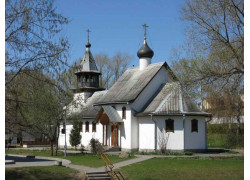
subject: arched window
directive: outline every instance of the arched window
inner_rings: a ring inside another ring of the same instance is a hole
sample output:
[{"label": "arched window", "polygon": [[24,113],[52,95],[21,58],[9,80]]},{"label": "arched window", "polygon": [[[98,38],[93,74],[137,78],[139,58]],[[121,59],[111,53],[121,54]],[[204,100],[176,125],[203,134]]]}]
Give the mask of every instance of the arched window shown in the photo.
[{"label": "arched window", "polygon": [[89,121],[85,122],[85,132],[89,132],[89,122],[87,122]]},{"label": "arched window", "polygon": [[170,119],[169,119],[165,120],[166,133],[167,132],[174,132],[174,120]]},{"label": "arched window", "polygon": [[198,132],[198,120],[194,119],[192,120],[191,121],[191,132]]},{"label": "arched window", "polygon": [[122,107],[122,119],[126,119],[126,107]]},{"label": "arched window", "polygon": [[94,121],[92,124],[92,132],[96,132],[96,123]]},{"label": "arched window", "polygon": [[61,133],[64,134],[65,134],[65,131],[66,127],[64,122],[63,124],[63,128],[62,126]]},{"label": "arched window", "polygon": [[82,132],[82,128],[83,124],[82,122],[79,122],[79,131]]}]

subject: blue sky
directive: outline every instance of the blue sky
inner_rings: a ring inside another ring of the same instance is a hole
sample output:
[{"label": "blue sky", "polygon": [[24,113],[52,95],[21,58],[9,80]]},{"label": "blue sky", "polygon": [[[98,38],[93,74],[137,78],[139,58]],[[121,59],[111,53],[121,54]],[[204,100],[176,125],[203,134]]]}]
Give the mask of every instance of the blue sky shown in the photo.
[{"label": "blue sky", "polygon": [[148,32],[148,44],[154,51],[154,55],[152,63],[166,61],[169,63],[168,59],[170,55],[172,48],[177,47],[182,44],[185,38],[184,33],[184,24],[180,17],[181,6],[184,4],[184,0],[133,0],[122,1],[116,0],[70,0],[55,0],[55,4],[57,8],[58,12],[69,18],[71,22],[65,27],[64,31],[70,42],[71,46],[69,63],[72,64],[77,59],[83,56],[87,39],[86,29],[90,29],[92,31],[90,34],[90,41],[92,45],[91,50],[94,55],[100,53],[107,53],[110,57],[119,52],[124,52],[133,56],[133,60],[130,65],[138,66],[139,62],[138,58],[136,54],[143,42],[143,31],[142,24],[146,23],[149,25]]}]

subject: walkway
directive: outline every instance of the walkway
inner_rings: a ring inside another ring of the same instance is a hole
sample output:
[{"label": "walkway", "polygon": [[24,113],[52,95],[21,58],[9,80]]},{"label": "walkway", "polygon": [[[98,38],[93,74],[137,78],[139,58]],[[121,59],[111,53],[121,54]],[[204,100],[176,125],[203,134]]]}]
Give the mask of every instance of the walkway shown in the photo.
[{"label": "walkway", "polygon": [[[17,159],[16,164],[12,164],[6,165],[4,166],[8,168],[11,167],[17,167],[38,166],[49,166],[54,165],[56,161],[62,161],[62,165],[83,172],[88,172],[86,173],[93,172],[101,172],[105,171],[105,167],[94,168],[86,166],[81,165],[77,165],[71,164],[71,161],[64,159],[56,158],[44,157],[36,156],[36,158],[32,159],[26,158],[26,156],[19,155],[15,155],[11,154],[13,155],[8,155],[6,159],[7,159],[11,160],[11,156]],[[244,156],[244,150],[237,150],[238,153],[236,154],[218,153],[220,154],[208,153],[195,153],[194,155],[190,156],[185,155],[181,156],[163,155],[136,155],[136,158],[120,162],[114,164],[114,169],[140,162],[153,158],[166,158],[181,157],[185,158],[200,157],[225,157],[240,156]]]}]

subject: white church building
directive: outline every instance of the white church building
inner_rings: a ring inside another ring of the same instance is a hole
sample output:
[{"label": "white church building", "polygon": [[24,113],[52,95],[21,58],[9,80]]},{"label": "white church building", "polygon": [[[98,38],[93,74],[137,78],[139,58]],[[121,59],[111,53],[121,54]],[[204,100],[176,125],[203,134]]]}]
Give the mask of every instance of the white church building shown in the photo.
[{"label": "white church building", "polygon": [[[206,150],[207,146],[206,127],[206,122],[212,115],[202,111],[181,86],[178,80],[166,62],[156,63],[152,63],[152,58],[154,53],[147,44],[146,36],[144,36],[144,43],[137,53],[139,60],[139,67],[133,67],[125,71],[109,90],[105,90],[99,87],[99,77],[101,74],[98,70],[94,59],[90,50],[91,45],[88,40],[86,47],[86,51],[81,63],[81,69],[76,73],[78,85],[74,90],[74,100],[67,108],[69,116],[74,114],[78,114],[80,118],[81,144],[88,148],[91,138],[98,139],[102,144],[108,148],[118,148],[124,151],[151,151],[160,150],[165,143],[167,150],[179,151],[190,150],[197,151]],[[65,127],[63,124],[60,129],[59,143],[60,147],[65,145]],[[73,126],[71,121],[67,121],[66,126],[66,144],[70,147],[69,138],[70,132]]]}]

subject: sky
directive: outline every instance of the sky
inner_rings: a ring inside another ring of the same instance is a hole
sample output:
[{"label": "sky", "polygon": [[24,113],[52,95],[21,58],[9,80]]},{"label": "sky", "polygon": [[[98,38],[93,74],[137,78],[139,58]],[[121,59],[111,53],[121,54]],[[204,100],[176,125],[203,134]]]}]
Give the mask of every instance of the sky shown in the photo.
[{"label": "sky", "polygon": [[90,35],[91,51],[93,55],[101,53],[107,54],[111,57],[119,52],[127,53],[133,57],[133,59],[130,65],[138,66],[139,60],[137,56],[137,52],[143,43],[144,30],[143,29],[142,24],[146,23],[149,27],[147,31],[147,40],[148,44],[155,53],[151,63],[154,63],[166,61],[170,63],[169,59],[172,49],[177,47],[183,43],[185,39],[184,30],[185,26],[180,16],[181,8],[185,0],[128,0],[124,1],[114,0],[55,0],[55,4],[57,11],[70,20],[70,23],[64,28],[63,32],[69,40],[71,46],[70,53],[69,63],[72,64],[79,58],[83,57],[85,50],[85,45],[87,41],[87,34],[86,30],[89,28],[91,32]]}]

